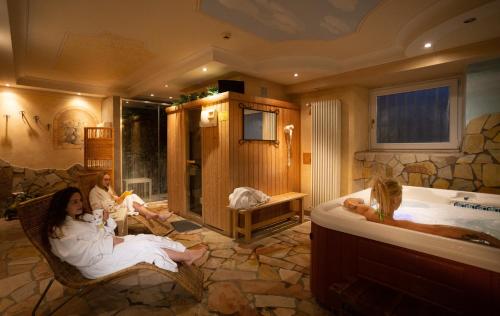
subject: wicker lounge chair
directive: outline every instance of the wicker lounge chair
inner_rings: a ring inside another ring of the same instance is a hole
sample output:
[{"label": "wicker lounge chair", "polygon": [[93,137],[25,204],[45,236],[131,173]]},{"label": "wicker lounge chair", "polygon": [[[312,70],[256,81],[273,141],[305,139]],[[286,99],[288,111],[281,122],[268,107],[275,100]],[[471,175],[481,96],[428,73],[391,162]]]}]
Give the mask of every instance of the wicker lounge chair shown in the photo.
[{"label": "wicker lounge chair", "polygon": [[[153,234],[159,236],[166,236],[173,231],[174,231],[174,227],[167,221],[163,221],[163,222],[151,219],[148,219],[139,213],[138,215],[133,216],[133,218],[144,226]],[[90,190],[95,186],[97,179],[98,173],[94,172],[90,172],[79,175],[79,183],[78,185],[82,193],[82,197],[85,210],[90,210],[89,198],[88,200]]]},{"label": "wicker lounge chair", "polygon": [[51,312],[53,313],[78,294],[83,294],[85,290],[92,286],[98,285],[127,274],[133,271],[145,269],[152,270],[164,275],[175,281],[195,297],[200,302],[203,295],[203,273],[199,268],[183,264],[179,264],[179,272],[175,273],[159,268],[154,265],[146,263],[141,263],[98,279],[86,279],[74,266],[62,261],[51,252],[50,247],[43,239],[43,228],[46,220],[48,208],[53,194],[50,194],[21,203],[18,207],[18,215],[24,231],[28,238],[39,251],[44,256],[54,273],[54,278],[50,282],[37,303],[33,310],[33,316],[51,286],[54,280],[59,281],[62,285],[79,290]]}]

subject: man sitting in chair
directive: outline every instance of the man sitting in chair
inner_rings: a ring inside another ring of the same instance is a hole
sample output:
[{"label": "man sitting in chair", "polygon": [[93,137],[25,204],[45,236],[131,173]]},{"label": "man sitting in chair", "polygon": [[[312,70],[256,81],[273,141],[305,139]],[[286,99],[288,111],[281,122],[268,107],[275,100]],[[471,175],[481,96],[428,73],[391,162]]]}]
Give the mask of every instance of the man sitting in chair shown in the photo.
[{"label": "man sitting in chair", "polygon": [[114,191],[111,187],[111,176],[107,173],[100,173],[97,179],[97,183],[91,190],[89,194],[89,200],[92,210],[101,209],[109,210],[117,206],[127,208],[128,215],[135,215],[140,214],[147,219],[153,219],[161,221],[164,221],[173,214],[168,211],[157,213],[150,210],[144,206],[145,202],[136,194],[130,194],[124,197],[123,199],[116,195]]}]

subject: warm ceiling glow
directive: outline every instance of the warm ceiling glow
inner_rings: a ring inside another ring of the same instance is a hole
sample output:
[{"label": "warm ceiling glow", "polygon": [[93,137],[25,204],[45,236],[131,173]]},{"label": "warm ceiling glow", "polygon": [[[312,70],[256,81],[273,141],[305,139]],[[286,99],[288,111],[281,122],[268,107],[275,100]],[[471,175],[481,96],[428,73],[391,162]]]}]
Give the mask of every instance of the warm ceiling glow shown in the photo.
[{"label": "warm ceiling glow", "polygon": [[77,95],[81,96],[81,93],[78,92]]},{"label": "warm ceiling glow", "polygon": [[154,97],[154,94],[152,93],[149,95],[152,97]]},{"label": "warm ceiling glow", "polygon": [[293,73],[295,74],[292,76],[297,77],[300,75],[298,73]]},{"label": "warm ceiling glow", "polygon": [[10,87],[10,84],[6,84],[7,87]]},{"label": "warm ceiling glow", "polygon": [[18,113],[21,109],[19,104],[17,95],[11,92],[4,92],[0,93],[0,104],[3,104],[2,111],[1,115],[6,115],[13,116]]},{"label": "warm ceiling glow", "polygon": [[81,98],[75,97],[70,101],[71,106],[80,107],[86,108],[89,109],[91,108],[90,104],[85,100]]},{"label": "warm ceiling glow", "polygon": [[169,99],[173,99],[172,95],[171,97],[170,95]]},{"label": "warm ceiling glow", "polygon": [[205,67],[201,70],[203,70],[203,72],[207,72],[208,69]]},{"label": "warm ceiling glow", "polygon": [[164,87],[167,88],[170,86],[167,84],[165,84]]},{"label": "warm ceiling glow", "polygon": [[425,43],[424,47],[427,48],[431,48],[432,47],[432,43],[428,42],[429,43]]}]

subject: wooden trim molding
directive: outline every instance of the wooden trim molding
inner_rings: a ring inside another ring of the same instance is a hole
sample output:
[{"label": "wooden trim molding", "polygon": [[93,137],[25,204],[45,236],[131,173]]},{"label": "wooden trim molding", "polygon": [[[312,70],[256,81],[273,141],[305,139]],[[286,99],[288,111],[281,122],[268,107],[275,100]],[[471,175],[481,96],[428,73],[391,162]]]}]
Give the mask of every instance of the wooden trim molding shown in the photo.
[{"label": "wooden trim molding", "polygon": [[234,92],[224,92],[213,96],[209,96],[201,99],[192,101],[176,106],[167,107],[165,110],[167,114],[174,113],[179,111],[183,109],[195,108],[199,108],[210,105],[217,104],[224,102],[229,99],[233,101],[238,101],[269,106],[294,110],[299,111],[300,107],[295,104],[286,101],[267,98],[261,97],[253,97],[238,93]]}]

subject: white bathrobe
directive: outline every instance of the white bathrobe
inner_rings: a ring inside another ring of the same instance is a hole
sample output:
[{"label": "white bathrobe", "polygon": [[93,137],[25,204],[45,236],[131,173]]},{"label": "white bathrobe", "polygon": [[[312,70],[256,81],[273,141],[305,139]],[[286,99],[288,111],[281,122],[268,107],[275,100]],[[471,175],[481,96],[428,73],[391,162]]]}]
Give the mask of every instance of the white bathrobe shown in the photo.
[{"label": "white bathrobe", "polygon": [[128,215],[135,215],[140,214],[133,208],[133,203],[136,202],[141,205],[146,204],[138,195],[134,194],[129,195],[124,199],[122,203],[118,205],[115,201],[113,197],[115,193],[110,187],[107,191],[96,185],[91,189],[89,196],[89,200],[92,210],[99,209],[107,209],[112,208],[116,206],[125,206],[127,209]]},{"label": "white bathrobe", "polygon": [[179,252],[183,252],[187,249],[181,244],[166,237],[145,234],[124,236],[124,242],[113,247],[113,235],[105,230],[91,223],[74,219],[68,215],[65,222],[58,232],[59,238],[49,238],[52,251],[56,256],[79,269],[85,277],[92,279],[104,276],[129,267],[142,262],[151,263],[165,270],[177,272],[177,265],[162,249],[170,249]]}]

